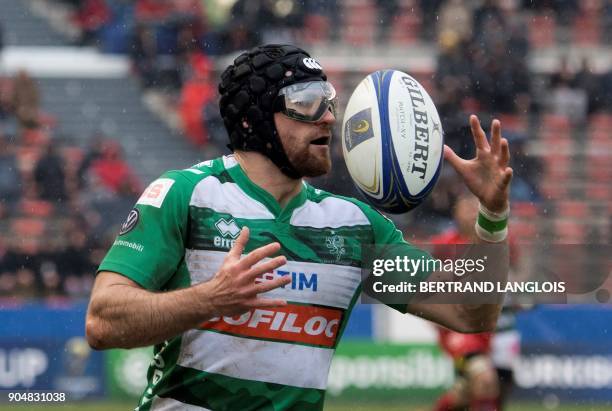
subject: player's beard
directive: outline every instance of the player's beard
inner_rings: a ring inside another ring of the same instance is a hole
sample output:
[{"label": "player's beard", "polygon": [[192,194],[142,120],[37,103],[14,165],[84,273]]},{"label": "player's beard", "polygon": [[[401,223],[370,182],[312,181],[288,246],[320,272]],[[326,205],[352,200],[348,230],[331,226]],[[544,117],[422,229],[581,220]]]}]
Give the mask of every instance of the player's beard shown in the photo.
[{"label": "player's beard", "polygon": [[331,154],[330,150],[331,138],[327,145],[319,145],[311,144],[309,140],[292,141],[293,144],[283,146],[290,163],[302,177],[317,177],[328,173],[331,169]]}]

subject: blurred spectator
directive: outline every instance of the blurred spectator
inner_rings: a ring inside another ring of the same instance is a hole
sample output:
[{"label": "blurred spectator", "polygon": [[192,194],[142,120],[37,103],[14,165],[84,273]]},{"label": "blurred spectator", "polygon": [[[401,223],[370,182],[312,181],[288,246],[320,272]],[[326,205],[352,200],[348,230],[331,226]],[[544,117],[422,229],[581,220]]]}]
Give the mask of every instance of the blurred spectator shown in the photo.
[{"label": "blurred spectator", "polygon": [[104,188],[115,194],[124,195],[133,195],[141,192],[141,185],[134,173],[123,157],[121,146],[116,141],[108,140],[102,144],[100,157],[93,161],[91,167],[91,171]]},{"label": "blurred spectator", "polygon": [[[327,35],[329,40],[334,41],[338,40],[342,23],[340,9],[343,5],[338,1],[331,2],[324,0],[310,0],[305,3],[305,10],[306,20],[304,30],[310,30],[313,26],[324,32],[314,33],[304,33],[305,37],[318,38],[323,38]],[[317,21],[317,25],[312,23]]]},{"label": "blurred spectator", "polygon": [[138,22],[143,23],[152,23],[161,22],[167,19],[171,12],[172,6],[171,1],[165,0],[136,0],[135,17]]},{"label": "blurred spectator", "polygon": [[17,158],[14,151],[14,147],[8,143],[7,139],[0,133],[0,205],[11,205],[19,199],[21,192],[21,175],[18,168]]},{"label": "blurred spectator", "polygon": [[210,77],[210,73],[212,66],[210,61],[204,55],[194,55],[190,60],[191,78],[185,82],[181,92],[181,96],[179,106],[179,112],[183,125],[183,129],[191,142],[196,145],[204,145],[208,139],[208,130],[203,118],[204,108],[217,97],[215,84]]},{"label": "blurred spectator", "polygon": [[177,49],[176,38],[171,44],[159,45],[164,41],[162,32],[150,26],[141,25],[137,27],[130,49],[136,71],[142,76],[142,84],[144,88],[158,88],[162,89],[166,88],[170,91],[181,88],[181,81],[180,68],[177,57]]},{"label": "blurred spectator", "polygon": [[419,0],[419,7],[422,13],[423,23],[422,21],[423,33],[426,38],[430,40],[435,39],[436,32],[432,29],[436,28],[437,21],[439,17],[440,7],[448,0]]},{"label": "blurred spectator", "polygon": [[[0,121],[6,119],[13,111],[13,80],[10,76],[4,77],[0,76]],[[1,54],[0,57],[1,60]]]},{"label": "blurred spectator", "polygon": [[506,22],[503,18],[502,11],[499,7],[496,0],[484,0],[474,11],[473,21],[474,25],[474,33],[478,39],[486,42],[488,34],[503,34]]},{"label": "blurred spectator", "polygon": [[589,60],[586,57],[581,60],[580,70],[574,75],[573,82],[574,87],[583,90],[587,96],[587,105],[588,103],[587,112],[590,114],[597,111],[601,108],[604,99],[601,93],[598,76],[594,73]]},{"label": "blurred spectator", "polygon": [[569,87],[573,84],[574,80],[574,76],[572,70],[570,69],[569,62],[567,56],[563,56],[560,60],[557,71],[551,75],[550,80],[550,88],[565,87]]},{"label": "blurred spectator", "polygon": [[441,6],[439,13],[438,28],[438,36],[439,38],[447,33],[454,33],[458,38],[459,42],[469,41],[472,38],[473,12],[470,5],[461,0],[449,0]]},{"label": "blurred spectator", "polygon": [[612,69],[611,69],[601,76],[599,84],[600,84],[600,96],[602,97],[604,109],[609,112],[612,112]]},{"label": "blurred spectator", "polygon": [[67,200],[66,183],[66,178],[64,170],[64,161],[57,153],[56,142],[49,141],[43,149],[43,154],[37,163],[34,170],[34,177],[36,184],[39,199],[55,202],[64,202]]},{"label": "blurred spectator", "polygon": [[[238,0],[233,6],[231,12],[235,24],[228,28],[228,32],[232,41],[231,46],[236,48],[226,50],[228,52],[238,49],[246,48],[259,43],[290,43],[295,41],[295,31],[299,28],[303,27],[305,10],[304,3],[296,0]],[[237,38],[245,40],[242,45],[236,42]],[[235,29],[238,32],[232,33]]]},{"label": "blurred spectator", "polygon": [[86,188],[88,181],[88,175],[90,171],[92,164],[102,156],[102,153],[105,139],[101,134],[97,134],[92,136],[89,144],[89,147],[77,170],[78,186],[81,190]]},{"label": "blurred spectator", "polygon": [[560,63],[559,71],[551,76],[550,85],[551,89],[549,96],[548,105],[551,113],[568,117],[574,123],[581,123],[585,121],[588,107],[588,98],[585,90],[573,86],[576,84],[574,75],[569,67],[567,58],[563,58]]},{"label": "blurred spectator", "polygon": [[526,134],[506,131],[503,136],[508,140],[511,153],[511,166],[514,170],[513,179],[511,187],[511,201],[527,201],[532,202],[539,201],[541,198],[539,191],[539,181],[542,175],[543,167],[538,157],[530,156],[527,150],[528,139]]},{"label": "blurred spectator", "polygon": [[140,77],[144,88],[149,88],[155,86],[157,82],[156,67],[157,48],[154,30],[144,25],[137,25],[133,37],[130,48],[130,54],[136,71]]},{"label": "blurred spectator", "polygon": [[379,31],[378,34],[378,41],[386,41],[389,31],[393,24],[393,19],[397,14],[399,7],[398,0],[376,0],[376,4],[378,9],[378,19],[377,26]]},{"label": "blurred spectator", "polygon": [[0,298],[15,297],[16,281],[16,275],[12,272],[8,270],[3,266],[0,270]]},{"label": "blurred spectator", "polygon": [[526,8],[531,8],[541,12],[545,12],[552,9],[562,24],[568,24],[576,14],[579,8],[578,5],[580,1],[578,0],[541,0],[537,1],[529,0],[523,0],[522,6]]},{"label": "blurred spectator", "polygon": [[206,104],[203,108],[202,113],[204,123],[205,123],[208,136],[208,143],[206,147],[209,158],[226,154],[224,149],[225,149],[228,139],[227,131],[224,124],[223,119],[220,114],[219,107],[217,100],[213,99]]},{"label": "blurred spectator", "polygon": [[7,246],[5,242],[0,237],[0,297],[6,297],[13,296],[16,288],[16,280],[15,271],[18,265],[17,257]]},{"label": "blurred spectator", "polygon": [[90,45],[99,42],[98,37],[102,28],[112,19],[112,13],[106,1],[107,0],[83,0],[80,3],[78,8],[73,17],[73,21],[81,31],[81,37],[79,41],[80,45]]},{"label": "blurred spectator", "polygon": [[38,119],[40,102],[39,89],[35,80],[26,72],[22,70],[17,73],[14,79],[13,86],[12,107],[19,123],[22,128],[35,128],[38,124]]},{"label": "blurred spectator", "polygon": [[34,269],[29,267],[22,266],[17,269],[15,276],[15,287],[14,296],[19,298],[30,299],[38,297],[38,286],[36,277],[36,273]]},{"label": "blurred spectator", "polygon": [[92,263],[90,255],[91,250],[88,244],[88,233],[82,228],[88,224],[76,218],[69,221],[68,226],[68,243],[66,247],[60,255],[58,262],[58,266],[64,280],[64,289],[67,294],[73,296],[86,295],[89,289],[88,287],[92,282],[97,266]]},{"label": "blurred spectator", "polygon": [[41,296],[45,298],[56,297],[63,295],[62,280],[56,264],[54,261],[47,260],[40,264],[40,272],[39,270],[42,291]]}]

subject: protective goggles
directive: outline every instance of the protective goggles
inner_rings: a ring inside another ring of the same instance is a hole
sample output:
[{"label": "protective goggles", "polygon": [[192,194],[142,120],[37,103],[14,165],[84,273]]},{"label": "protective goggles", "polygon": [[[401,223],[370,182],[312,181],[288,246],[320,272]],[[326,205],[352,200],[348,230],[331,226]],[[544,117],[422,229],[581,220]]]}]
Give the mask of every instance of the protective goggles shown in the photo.
[{"label": "protective goggles", "polygon": [[324,81],[311,81],[309,82],[297,83],[285,87],[280,90],[274,104],[274,111],[283,113],[287,116],[298,121],[309,122],[316,122],[321,120],[328,109],[336,116],[336,108],[337,102],[336,91],[331,83]]}]

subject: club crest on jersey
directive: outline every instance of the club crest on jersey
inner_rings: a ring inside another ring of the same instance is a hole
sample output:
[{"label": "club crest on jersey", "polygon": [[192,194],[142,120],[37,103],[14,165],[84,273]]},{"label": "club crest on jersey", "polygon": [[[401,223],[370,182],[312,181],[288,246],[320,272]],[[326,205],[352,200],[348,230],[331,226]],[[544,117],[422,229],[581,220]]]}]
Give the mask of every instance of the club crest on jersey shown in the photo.
[{"label": "club crest on jersey", "polygon": [[329,250],[330,254],[334,255],[336,258],[336,262],[338,262],[346,252],[344,237],[337,235],[333,235],[326,238],[326,246]]},{"label": "club crest on jersey", "polygon": [[237,224],[234,219],[230,219],[229,221],[224,218],[220,218],[215,224],[215,226],[221,235],[222,236],[214,236],[214,245],[218,247],[229,248],[233,247],[236,239],[240,233],[241,229]]}]

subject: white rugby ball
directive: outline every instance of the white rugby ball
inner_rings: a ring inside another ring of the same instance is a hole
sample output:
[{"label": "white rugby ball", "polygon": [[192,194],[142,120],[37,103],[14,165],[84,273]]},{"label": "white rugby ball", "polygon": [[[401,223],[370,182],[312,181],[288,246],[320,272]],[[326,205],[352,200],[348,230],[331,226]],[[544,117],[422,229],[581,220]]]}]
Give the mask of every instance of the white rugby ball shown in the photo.
[{"label": "white rugby ball", "polygon": [[373,206],[385,212],[397,214],[407,212],[420,204],[433,188],[439,176],[443,160],[443,131],[437,110],[432,100],[420,83],[406,73],[394,70],[381,70],[368,75],[356,88],[350,98],[345,111],[342,127],[342,142],[344,158],[349,172],[357,188]]}]

